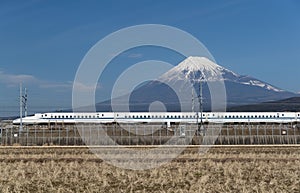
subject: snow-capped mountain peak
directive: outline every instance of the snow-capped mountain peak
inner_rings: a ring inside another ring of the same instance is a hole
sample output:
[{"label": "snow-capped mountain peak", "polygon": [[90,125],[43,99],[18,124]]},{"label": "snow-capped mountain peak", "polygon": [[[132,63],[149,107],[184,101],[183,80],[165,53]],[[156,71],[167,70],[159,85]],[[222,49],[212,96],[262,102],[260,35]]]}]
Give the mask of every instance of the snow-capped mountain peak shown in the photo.
[{"label": "snow-capped mountain peak", "polygon": [[159,78],[162,80],[181,79],[187,79],[195,81],[199,81],[202,76],[206,81],[219,81],[224,79],[224,75],[231,76],[239,76],[234,73],[235,72],[230,71],[219,65],[204,57],[198,57],[190,56],[166,73]]},{"label": "snow-capped mountain peak", "polygon": [[204,71],[204,70],[209,71],[216,72],[216,70],[220,70],[224,69],[224,68],[215,63],[204,57],[196,57],[190,56],[175,67],[176,70],[181,71],[186,70],[195,71],[199,70]]},{"label": "snow-capped mountain peak", "polygon": [[266,89],[267,90],[278,92],[282,92],[285,91],[269,84],[259,80],[248,76],[242,76],[235,73],[223,67],[204,57],[200,57],[190,56],[173,68],[161,76],[158,80],[165,82],[165,81],[170,82],[174,82],[180,80],[188,80],[193,82],[197,82],[203,77],[205,81],[223,81],[232,82],[244,85],[254,86]]}]

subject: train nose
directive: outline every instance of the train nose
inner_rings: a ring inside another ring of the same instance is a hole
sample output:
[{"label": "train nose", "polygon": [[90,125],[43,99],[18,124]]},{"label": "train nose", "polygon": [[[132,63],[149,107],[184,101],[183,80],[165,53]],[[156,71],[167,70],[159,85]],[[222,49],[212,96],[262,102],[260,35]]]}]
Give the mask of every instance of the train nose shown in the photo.
[{"label": "train nose", "polygon": [[20,124],[20,119],[19,118],[14,120],[13,119],[13,124]]}]

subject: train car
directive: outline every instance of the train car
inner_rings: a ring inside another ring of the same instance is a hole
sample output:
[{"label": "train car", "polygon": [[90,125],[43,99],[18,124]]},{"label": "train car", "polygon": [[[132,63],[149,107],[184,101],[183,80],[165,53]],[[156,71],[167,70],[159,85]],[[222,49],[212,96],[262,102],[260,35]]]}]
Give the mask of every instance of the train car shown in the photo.
[{"label": "train car", "polygon": [[[22,123],[27,124],[38,124],[61,123],[67,124],[84,123],[112,123],[116,122],[123,123],[165,123],[169,125],[176,123],[197,123],[201,121],[204,123],[295,123],[299,122],[300,118],[300,112],[204,112],[200,113],[192,112],[95,112],[91,113],[83,112],[79,113],[75,112],[51,112],[49,113],[39,113],[29,116],[22,118]],[[14,119],[13,124],[20,124],[20,118],[19,118],[15,120]]]}]

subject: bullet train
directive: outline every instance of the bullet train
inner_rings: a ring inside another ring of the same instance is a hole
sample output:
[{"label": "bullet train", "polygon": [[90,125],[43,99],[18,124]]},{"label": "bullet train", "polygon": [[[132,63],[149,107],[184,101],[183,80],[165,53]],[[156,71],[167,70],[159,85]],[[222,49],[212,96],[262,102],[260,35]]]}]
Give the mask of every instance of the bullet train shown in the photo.
[{"label": "bullet train", "polygon": [[[39,113],[29,116],[22,118],[22,123],[30,125],[39,124],[56,124],[95,123],[106,123],[104,124],[113,123],[164,123],[168,125],[179,123],[198,123],[202,121],[205,123],[296,123],[300,122],[300,112],[204,112],[200,113],[192,112],[95,112],[91,113],[63,112],[51,112],[49,113]],[[20,124],[20,118],[13,120],[13,124]]]}]

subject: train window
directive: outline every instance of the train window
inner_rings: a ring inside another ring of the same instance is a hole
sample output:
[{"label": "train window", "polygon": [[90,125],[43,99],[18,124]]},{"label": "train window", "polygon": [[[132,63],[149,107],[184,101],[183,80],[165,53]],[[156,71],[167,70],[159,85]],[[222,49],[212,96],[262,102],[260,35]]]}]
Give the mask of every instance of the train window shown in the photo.
[{"label": "train window", "polygon": [[47,114],[45,114],[45,117],[47,117]]},{"label": "train window", "polygon": [[145,118],[147,118],[146,114],[144,117]]},{"label": "train window", "polygon": [[227,118],[227,116],[224,117]]},{"label": "train window", "polygon": [[257,118],[257,115],[255,115],[255,118]]},{"label": "train window", "polygon": [[135,118],[134,114],[132,117],[133,118]]},{"label": "train window", "polygon": [[284,116],[284,114],[281,115]]},{"label": "train window", "polygon": [[214,117],[215,115],[216,114],[211,115]]},{"label": "train window", "polygon": [[127,118],[126,114],[125,117],[126,118]]},{"label": "train window", "polygon": [[54,117],[57,118],[57,116]]},{"label": "train window", "polygon": [[181,117],[179,114],[178,118],[180,119]]},{"label": "train window", "polygon": [[68,116],[65,117],[68,118]]},{"label": "train window", "polygon": [[175,114],[174,118],[176,119],[177,117]]},{"label": "train window", "polygon": [[52,118],[53,118],[52,114],[51,117]]},{"label": "train window", "polygon": [[171,117],[172,118],[173,118],[172,114]]},{"label": "train window", "polygon": [[43,118],[43,115],[40,116]]},{"label": "train window", "polygon": [[119,116],[119,114],[116,115]]},{"label": "train window", "polygon": [[60,118],[60,116],[57,117]]},{"label": "train window", "polygon": [[102,114],[102,118],[104,115],[105,114]]},{"label": "train window", "polygon": [[150,118],[150,115],[148,115],[148,118]]},{"label": "train window", "polygon": [[228,117],[231,118],[230,114]]}]

